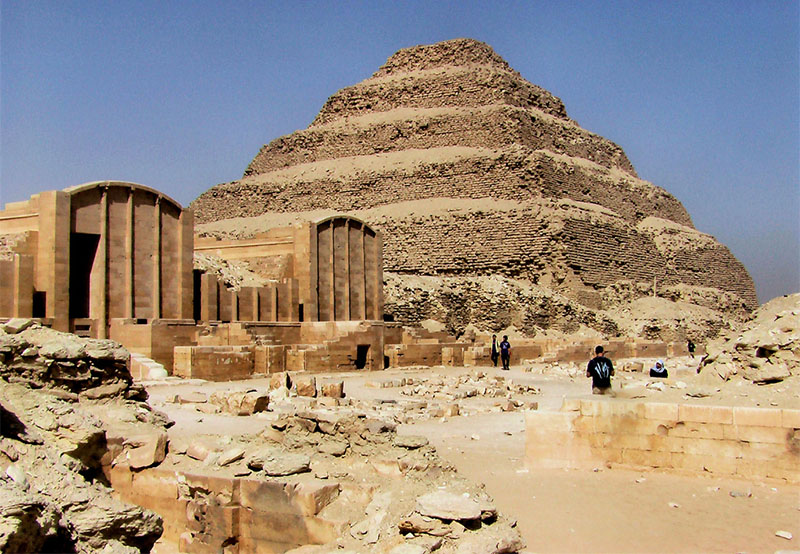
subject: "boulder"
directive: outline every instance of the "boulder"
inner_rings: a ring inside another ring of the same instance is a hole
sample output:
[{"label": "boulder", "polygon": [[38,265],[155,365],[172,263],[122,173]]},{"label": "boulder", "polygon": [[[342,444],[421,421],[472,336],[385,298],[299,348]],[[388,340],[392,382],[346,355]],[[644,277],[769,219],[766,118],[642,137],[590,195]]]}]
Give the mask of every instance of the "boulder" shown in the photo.
[{"label": "boulder", "polygon": [[140,469],[159,464],[165,459],[168,436],[165,431],[157,428],[152,428],[151,430],[142,432],[127,438],[124,445],[132,448],[126,452],[126,458],[129,466],[133,469]]},{"label": "boulder", "polygon": [[2,325],[2,329],[9,334],[16,334],[21,332],[33,325],[33,321],[31,319],[23,318],[13,318],[8,321]]},{"label": "boulder", "polygon": [[324,397],[337,398],[344,398],[344,381],[338,381],[331,383],[324,383],[320,385],[320,395]]},{"label": "boulder", "polygon": [[247,466],[252,469],[257,470],[263,470],[266,475],[273,476],[283,476],[296,474],[310,471],[310,458],[305,455],[282,451],[272,448],[264,448],[251,455],[247,461]]},{"label": "boulder", "polygon": [[411,435],[396,435],[394,439],[394,444],[402,448],[411,449],[417,449],[430,444],[427,438],[423,436]]}]

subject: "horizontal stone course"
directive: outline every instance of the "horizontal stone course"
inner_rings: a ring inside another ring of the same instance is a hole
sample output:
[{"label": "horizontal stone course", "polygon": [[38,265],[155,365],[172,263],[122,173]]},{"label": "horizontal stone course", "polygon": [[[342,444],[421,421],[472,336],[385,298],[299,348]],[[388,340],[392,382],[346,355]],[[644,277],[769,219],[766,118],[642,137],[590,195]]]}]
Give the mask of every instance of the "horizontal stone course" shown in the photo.
[{"label": "horizontal stone course", "polygon": [[635,466],[647,466],[696,472],[705,471],[722,475],[732,475],[748,478],[777,478],[800,483],[800,428],[796,425],[800,410],[720,406],[694,404],[646,403],[615,399],[582,399],[565,401],[560,412],[528,412],[526,416],[527,437],[526,458],[528,464],[537,467],[558,467],[560,463],[569,467],[592,467],[604,462]]}]

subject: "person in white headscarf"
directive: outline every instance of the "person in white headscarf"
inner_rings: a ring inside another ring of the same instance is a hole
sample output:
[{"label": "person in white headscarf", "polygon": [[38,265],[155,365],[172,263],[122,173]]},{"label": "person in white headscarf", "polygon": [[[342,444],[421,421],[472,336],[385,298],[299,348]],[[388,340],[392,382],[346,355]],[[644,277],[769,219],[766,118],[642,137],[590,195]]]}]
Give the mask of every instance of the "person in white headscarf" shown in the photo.
[{"label": "person in white headscarf", "polygon": [[661,378],[668,378],[668,372],[662,360],[658,360],[654,366],[650,370],[650,377]]}]

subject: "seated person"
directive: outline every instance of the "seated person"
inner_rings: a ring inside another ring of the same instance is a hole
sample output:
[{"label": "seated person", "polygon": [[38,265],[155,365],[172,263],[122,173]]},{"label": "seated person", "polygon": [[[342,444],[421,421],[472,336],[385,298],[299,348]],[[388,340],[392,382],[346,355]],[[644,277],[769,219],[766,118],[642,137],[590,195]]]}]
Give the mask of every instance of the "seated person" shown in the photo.
[{"label": "seated person", "polygon": [[668,378],[668,372],[664,365],[662,360],[658,360],[654,366],[650,370],[650,377],[661,378]]}]

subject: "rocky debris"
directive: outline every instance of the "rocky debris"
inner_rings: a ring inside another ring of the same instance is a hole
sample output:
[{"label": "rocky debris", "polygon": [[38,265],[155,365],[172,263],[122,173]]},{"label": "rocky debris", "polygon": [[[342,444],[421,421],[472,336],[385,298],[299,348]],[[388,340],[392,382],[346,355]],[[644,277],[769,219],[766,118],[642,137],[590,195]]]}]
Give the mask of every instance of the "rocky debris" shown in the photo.
[{"label": "rocky debris", "polygon": [[166,456],[168,418],[141,400],[147,397],[143,388],[133,383],[127,368],[128,352],[112,341],[84,339],[31,324],[22,326],[20,331],[12,335],[0,333],[0,379],[6,381],[0,388],[0,468],[4,482],[0,495],[0,550],[9,551],[139,552],[149,550],[162,532],[161,518],[154,513],[116,500],[109,489],[97,478],[103,467],[112,464],[125,464],[136,470],[160,463]]},{"label": "rocky debris", "polygon": [[262,471],[269,476],[284,476],[307,472],[310,470],[310,458],[305,455],[282,451],[271,447],[266,447],[250,455],[247,461],[247,466],[252,469]]},{"label": "rocky debris", "polygon": [[27,328],[34,324],[31,319],[23,318],[12,318],[5,323],[0,326],[7,334],[16,334],[23,331]]},{"label": "rocky debris", "polygon": [[268,280],[252,271],[247,263],[243,261],[233,261],[224,259],[210,254],[195,252],[193,260],[194,270],[200,271],[214,275],[229,289],[238,291],[243,287],[260,287],[267,284]]},{"label": "rocky debris", "polygon": [[34,388],[54,389],[74,394],[83,393],[91,398],[111,397],[121,391],[125,397],[132,400],[145,400],[146,394],[141,386],[134,386],[128,367],[129,353],[118,343],[108,340],[84,339],[71,334],[58,332],[35,323],[30,325],[17,325],[21,330],[13,334],[0,333],[0,379],[9,382],[23,383]]},{"label": "rocky debris", "polygon": [[115,500],[111,491],[97,477],[105,465],[123,463],[138,469],[159,463],[166,455],[168,418],[152,409],[139,399],[147,396],[142,389],[132,384],[126,366],[127,352],[113,341],[92,341],[53,331],[33,324],[12,335],[0,334],[0,378],[5,381],[0,388],[0,551],[134,552],[149,551],[162,532],[161,518],[153,512]]},{"label": "rocky debris", "polygon": [[737,330],[707,345],[707,354],[700,363],[697,372],[712,381],[727,380],[737,375],[752,382],[761,384],[778,382],[792,375],[800,375],[800,294],[793,294],[772,300],[757,310],[750,319]]},{"label": "rocky debris", "polygon": [[479,504],[467,496],[459,495],[450,492],[442,491],[438,491],[419,497],[417,501],[416,511],[423,516],[433,517],[442,520],[474,520],[480,518],[482,511]]},{"label": "rocky debris", "polygon": [[260,392],[255,389],[250,389],[243,391],[233,391],[217,392],[213,393],[209,399],[210,403],[218,407],[224,412],[239,416],[246,416],[265,411],[267,410],[269,403],[269,395],[265,392]]}]

